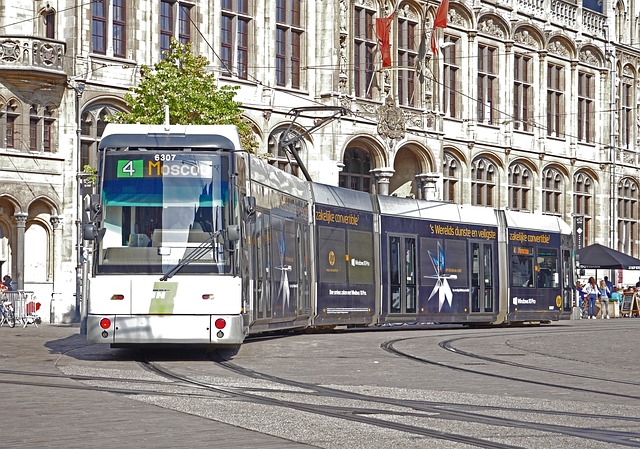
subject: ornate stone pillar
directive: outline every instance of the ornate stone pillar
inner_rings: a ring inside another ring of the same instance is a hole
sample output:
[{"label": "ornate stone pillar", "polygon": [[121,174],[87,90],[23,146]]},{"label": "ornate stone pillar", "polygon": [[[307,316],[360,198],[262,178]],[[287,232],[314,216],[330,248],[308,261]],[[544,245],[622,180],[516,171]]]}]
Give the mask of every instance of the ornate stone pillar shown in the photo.
[{"label": "ornate stone pillar", "polygon": [[420,186],[420,194],[422,199],[431,200],[441,201],[441,196],[439,191],[437,187],[437,182],[439,179],[439,174],[432,172],[430,173],[424,173],[416,175],[416,179],[417,179]]},{"label": "ornate stone pillar", "polygon": [[57,283],[56,274],[61,268],[61,259],[62,237],[62,226],[60,226],[62,219],[58,216],[51,216],[50,221],[53,231],[52,245],[53,249],[50,266],[51,266],[52,292],[57,292]]},{"label": "ornate stone pillar", "polygon": [[24,212],[16,212],[14,216],[17,226],[17,232],[16,263],[16,269],[15,278],[18,290],[24,290],[24,257],[25,227],[28,216],[28,214]]},{"label": "ornate stone pillar", "polygon": [[387,167],[388,168],[380,168],[374,169],[370,171],[374,177],[375,181],[376,193],[382,195],[389,195],[389,187],[390,179],[396,171],[391,168]]}]

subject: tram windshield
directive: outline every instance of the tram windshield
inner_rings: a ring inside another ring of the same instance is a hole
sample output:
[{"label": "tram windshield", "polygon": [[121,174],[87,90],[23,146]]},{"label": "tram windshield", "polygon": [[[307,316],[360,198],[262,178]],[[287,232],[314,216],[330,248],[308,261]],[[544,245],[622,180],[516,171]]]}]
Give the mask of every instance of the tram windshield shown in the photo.
[{"label": "tram windshield", "polygon": [[224,233],[230,221],[229,212],[229,154],[172,150],[153,151],[149,150],[124,151],[107,149],[104,158],[103,178],[101,184],[102,220],[100,225],[104,230],[104,235],[97,246],[96,271],[107,273],[166,273],[179,265],[181,273],[225,273],[230,271],[229,254],[225,247]]}]

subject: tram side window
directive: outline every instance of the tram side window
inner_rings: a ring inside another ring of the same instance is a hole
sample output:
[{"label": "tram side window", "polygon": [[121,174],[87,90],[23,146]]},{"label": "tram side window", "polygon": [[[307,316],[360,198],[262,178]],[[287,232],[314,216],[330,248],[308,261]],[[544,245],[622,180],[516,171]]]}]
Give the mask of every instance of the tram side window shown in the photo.
[{"label": "tram side window", "polygon": [[534,256],[533,247],[514,247],[511,256],[511,285],[515,287],[534,287]]},{"label": "tram side window", "polygon": [[537,279],[538,288],[557,288],[559,285],[558,260],[558,252],[554,249],[538,249],[537,266],[538,266]]}]

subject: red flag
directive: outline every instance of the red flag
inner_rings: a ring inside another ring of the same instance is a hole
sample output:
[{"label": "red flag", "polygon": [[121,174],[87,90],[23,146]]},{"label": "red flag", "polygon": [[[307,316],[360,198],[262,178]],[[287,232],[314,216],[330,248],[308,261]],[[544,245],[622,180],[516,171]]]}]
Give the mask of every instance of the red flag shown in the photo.
[{"label": "red flag", "polygon": [[434,29],[439,28],[447,28],[448,11],[449,5],[449,0],[442,0],[442,1],[438,8],[436,13],[433,27]]},{"label": "red flag", "polygon": [[447,24],[448,16],[449,0],[442,0],[442,1],[437,10],[436,13],[433,26],[433,30],[431,36],[431,41],[430,41],[432,53],[437,56],[438,52],[437,39],[436,33],[438,28],[446,28]]},{"label": "red flag", "polygon": [[390,36],[390,29],[394,14],[392,13],[389,17],[385,18],[376,18],[376,34],[380,43],[380,49],[382,56],[382,67],[391,67]]}]

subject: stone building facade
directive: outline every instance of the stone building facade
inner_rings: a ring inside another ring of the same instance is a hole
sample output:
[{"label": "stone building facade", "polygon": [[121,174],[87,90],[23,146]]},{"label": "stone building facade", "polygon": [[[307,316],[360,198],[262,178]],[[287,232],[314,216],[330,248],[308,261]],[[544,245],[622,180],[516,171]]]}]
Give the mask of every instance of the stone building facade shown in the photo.
[{"label": "stone building facade", "polygon": [[[336,111],[335,116],[296,145],[313,180],[384,194],[411,196],[558,215],[576,228],[577,246],[598,242],[640,257],[638,149],[640,145],[640,29],[636,2],[583,0],[583,4],[562,0],[450,0],[446,28],[439,30],[434,54],[429,44],[438,1],[314,0],[106,0],[91,2],[60,0],[17,0],[0,4],[0,272],[11,273],[19,289],[33,290],[54,321],[68,321],[77,316],[81,291],[83,247],[77,233],[81,197],[91,189],[81,171],[96,164],[95,147],[112,112],[126,108],[122,95],[140,80],[140,67],[157,63],[173,38],[192,43],[194,51],[205,56],[221,84],[239,86],[238,96],[261,144],[258,152],[285,170],[300,170],[277,146],[281,135],[292,123],[291,108],[330,106],[330,111],[302,111],[290,129],[300,134]],[[375,19],[391,17],[389,24],[390,64],[383,68]]]}]

